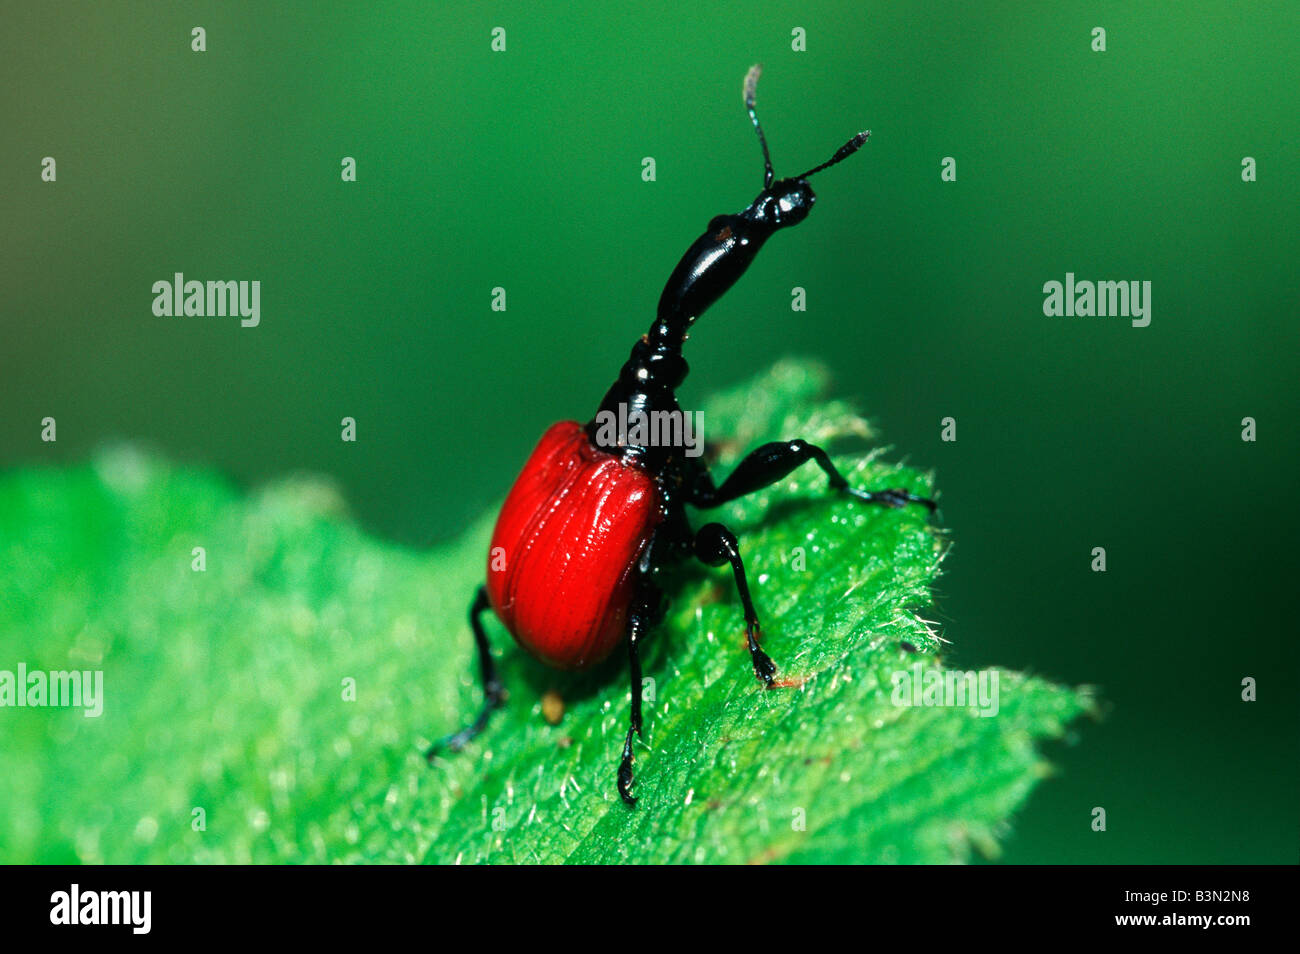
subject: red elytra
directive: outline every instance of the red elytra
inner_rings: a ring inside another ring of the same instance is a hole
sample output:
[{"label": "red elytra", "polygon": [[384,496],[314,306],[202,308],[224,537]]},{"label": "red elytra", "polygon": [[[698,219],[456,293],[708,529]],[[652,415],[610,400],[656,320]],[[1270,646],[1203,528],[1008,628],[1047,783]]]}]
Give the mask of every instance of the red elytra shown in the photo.
[{"label": "red elytra", "polygon": [[625,638],[628,608],[634,592],[637,563],[663,513],[660,489],[648,473],[593,445],[579,422],[563,421],[552,425],[543,435],[524,466],[500,512],[491,541],[486,584],[491,607],[522,648],[546,664],[562,669],[581,669],[600,663]]}]

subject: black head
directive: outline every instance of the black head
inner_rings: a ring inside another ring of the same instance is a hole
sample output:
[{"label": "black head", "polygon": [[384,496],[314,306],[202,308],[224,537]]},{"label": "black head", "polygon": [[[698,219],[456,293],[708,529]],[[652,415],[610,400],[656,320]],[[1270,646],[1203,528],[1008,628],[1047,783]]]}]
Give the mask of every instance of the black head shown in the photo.
[{"label": "black head", "polygon": [[815,201],[815,194],[805,178],[780,179],[764,189],[750,206],[740,214],[742,218],[761,226],[765,226],[772,231],[800,223],[806,218]]},{"label": "black head", "polygon": [[860,132],[839,149],[829,160],[797,176],[774,181],[774,172],[766,139],[756,113],[755,103],[757,83],[761,73],[761,66],[755,64],[746,74],[743,89],[745,106],[758,136],[763,154],[765,170],[763,190],[751,205],[741,215],[746,220],[769,227],[771,231],[800,223],[806,218],[815,200],[815,196],[807,180],[809,176],[841,161],[859,149],[870,135],[869,131]]}]

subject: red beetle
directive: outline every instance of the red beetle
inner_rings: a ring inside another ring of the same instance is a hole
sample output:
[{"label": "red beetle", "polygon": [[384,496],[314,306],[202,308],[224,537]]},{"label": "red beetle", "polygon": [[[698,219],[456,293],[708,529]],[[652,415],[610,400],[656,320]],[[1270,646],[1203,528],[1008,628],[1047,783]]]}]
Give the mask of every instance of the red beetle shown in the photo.
[{"label": "red beetle", "polygon": [[681,348],[692,322],[736,282],[774,231],[803,222],[816,199],[806,178],[858,151],[870,133],[858,133],[825,162],[796,177],[775,181],[767,145],[753,105],[760,68],[752,67],[745,79],[743,99],[764,153],[764,189],[743,212],[714,217],[671,274],[659,302],[656,320],[636,345],[590,423],[559,422],[547,430],[525,464],[498,516],[490,548],[486,584],[478,589],[470,610],[486,702],[475,722],[427,750],[430,761],[442,749],[458,750],[484,729],[491,712],[505,701],[480,616],[490,607],[520,645],[547,666],[579,670],[604,660],[621,641],[627,645],[631,676],[631,715],[617,776],[618,792],[631,806],[633,739],[642,729],[640,645],[662,613],[662,595],[653,578],[661,567],[692,554],[709,566],[731,565],[744,613],[748,644],[756,677],[770,688],[777,668],[759,645],[759,629],[735,535],[720,523],[707,523],[697,532],[691,529],[684,507],[713,508],[776,482],[812,459],[826,474],[831,488],[865,501],[897,508],[913,502],[935,511],[934,501],[901,489],[866,491],[851,488],[821,448],[798,439],[765,444],[747,455],[719,487],[705,464],[681,438],[689,427],[668,428],[675,439],[661,440],[665,428],[645,425],[682,422],[684,415],[674,394],[688,372]]}]

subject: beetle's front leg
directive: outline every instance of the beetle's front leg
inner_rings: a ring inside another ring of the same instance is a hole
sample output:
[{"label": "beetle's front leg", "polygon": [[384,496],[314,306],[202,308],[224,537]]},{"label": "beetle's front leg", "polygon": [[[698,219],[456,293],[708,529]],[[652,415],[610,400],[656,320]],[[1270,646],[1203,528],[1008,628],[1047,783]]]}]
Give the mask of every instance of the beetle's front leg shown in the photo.
[{"label": "beetle's front leg", "polygon": [[481,620],[481,615],[491,607],[486,587],[479,585],[469,611],[469,618],[478,651],[481,678],[485,699],[484,705],[475,721],[461,730],[434,743],[425,753],[426,760],[432,761],[439,751],[446,749],[455,752],[461,749],[484,729],[492,712],[503,705],[507,694],[497,675],[489,644]]},{"label": "beetle's front leg", "polygon": [[936,502],[903,489],[868,491],[852,488],[831,461],[824,449],[800,439],[765,444],[746,455],[719,488],[706,468],[700,469],[692,486],[689,501],[693,506],[704,508],[715,507],[768,486],[782,479],[803,463],[813,459],[828,477],[831,488],[867,502],[899,509],[909,503],[924,505],[932,514],[936,511]]},{"label": "beetle's front leg", "polygon": [[639,653],[642,643],[654,621],[660,597],[659,589],[650,581],[648,569],[640,569],[637,590],[629,610],[627,628],[627,637],[631,686],[630,722],[617,775],[617,787],[622,800],[630,806],[635,805],[636,799],[631,792],[633,781],[633,737],[642,735],[642,673]]}]

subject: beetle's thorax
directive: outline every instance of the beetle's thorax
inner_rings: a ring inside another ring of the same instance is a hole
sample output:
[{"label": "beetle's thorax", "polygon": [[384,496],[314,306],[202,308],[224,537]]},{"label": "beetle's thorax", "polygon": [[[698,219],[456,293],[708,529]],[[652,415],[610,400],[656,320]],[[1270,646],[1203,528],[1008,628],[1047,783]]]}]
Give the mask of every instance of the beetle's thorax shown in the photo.
[{"label": "beetle's thorax", "polygon": [[611,416],[617,420],[646,419],[659,412],[682,413],[676,397],[676,389],[686,377],[688,366],[681,353],[680,342],[653,341],[648,333],[637,341],[618,378],[607,392],[594,419],[585,426],[593,446],[618,455],[628,462],[635,461],[652,473],[663,474],[674,459],[681,456],[680,449],[630,442],[622,433],[612,444],[610,428],[600,428],[600,423]]}]

